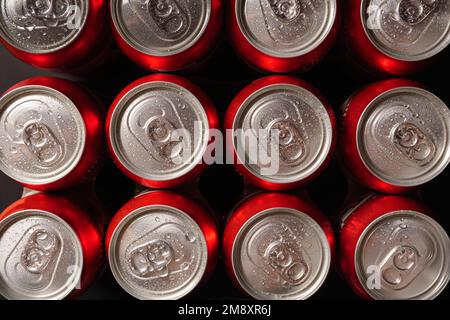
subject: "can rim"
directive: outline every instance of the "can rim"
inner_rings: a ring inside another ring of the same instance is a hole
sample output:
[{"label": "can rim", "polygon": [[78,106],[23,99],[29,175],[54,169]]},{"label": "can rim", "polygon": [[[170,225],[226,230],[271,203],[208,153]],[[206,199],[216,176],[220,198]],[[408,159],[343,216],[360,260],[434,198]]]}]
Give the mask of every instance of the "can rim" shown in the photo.
[{"label": "can rim", "polygon": [[365,20],[365,9],[367,2],[373,0],[362,0],[360,10],[360,17],[364,32],[367,38],[374,47],[382,53],[386,55],[391,58],[401,61],[410,62],[416,62],[425,60],[437,55],[447,48],[450,44],[450,23],[447,29],[446,35],[444,35],[440,38],[440,42],[431,49],[424,53],[420,55],[410,56],[398,54],[392,51],[384,49],[377,42],[369,33],[366,26]]},{"label": "can rim", "polygon": [[282,212],[307,221],[316,231],[321,243],[322,251],[322,266],[316,276],[318,280],[312,282],[309,288],[305,289],[299,294],[294,294],[287,298],[282,298],[278,296],[273,297],[270,299],[299,300],[304,300],[310,297],[319,290],[327,278],[331,265],[331,258],[332,260],[331,250],[325,233],[320,225],[311,217],[307,214],[299,210],[287,207],[275,207],[260,211],[254,215],[243,224],[238,231],[233,241],[231,252],[232,257],[231,262],[232,270],[235,277],[242,289],[254,299],[263,300],[267,299],[267,295],[261,295],[251,289],[251,286],[246,283],[240,271],[238,260],[236,253],[243,240],[245,239],[244,234],[251,226],[269,216],[276,215]]},{"label": "can rim", "polygon": [[209,24],[211,16],[211,0],[202,0],[206,2],[206,12],[204,20],[200,29],[194,37],[190,37],[182,42],[188,43],[174,50],[159,50],[151,48],[146,47],[136,41],[131,41],[133,38],[132,34],[126,28],[119,18],[120,14],[120,8],[119,3],[123,0],[110,0],[110,11],[113,25],[115,29],[126,44],[130,46],[135,50],[143,54],[158,57],[170,57],[182,53],[186,51],[195,45],[201,38],[204,34]]},{"label": "can rim", "polygon": [[[210,124],[205,110],[202,104],[195,94],[178,83],[160,80],[156,81],[151,80],[135,87],[127,91],[114,105],[109,121],[108,141],[110,144],[115,156],[120,163],[126,170],[139,177],[159,182],[170,181],[181,177],[192,171],[200,162],[208,147]],[[122,154],[119,142],[120,140],[115,129],[119,124],[123,114],[133,100],[142,93],[150,89],[159,87],[166,88],[168,87],[174,90],[182,91],[194,101],[193,108],[200,114],[202,122],[205,127],[205,132],[201,147],[197,149],[197,154],[193,156],[189,164],[181,170],[175,171],[172,175],[143,173],[136,167]]]},{"label": "can rim", "polygon": [[21,96],[25,96],[30,93],[44,93],[60,99],[64,104],[65,107],[70,106],[70,112],[79,126],[80,126],[80,133],[79,144],[74,152],[75,155],[71,161],[70,164],[59,170],[61,172],[57,174],[53,172],[46,176],[50,176],[44,179],[40,178],[24,178],[14,174],[0,157],[0,170],[9,177],[23,184],[39,185],[52,183],[61,179],[68,175],[80,162],[86,146],[86,125],[82,116],[76,105],[74,103],[67,95],[53,88],[41,85],[25,85],[9,91],[0,97],[0,116],[1,116],[10,102]]},{"label": "can rim", "polygon": [[[354,257],[354,264],[357,277],[361,286],[370,297],[374,299],[384,299],[384,298],[373,294],[372,290],[366,289],[366,283],[363,276],[364,272],[361,268],[359,261],[359,257],[361,254],[361,246],[367,234],[377,226],[377,225],[388,217],[395,215],[409,215],[415,217],[419,217],[427,222],[434,227],[434,230],[439,233],[441,244],[444,242],[443,247],[447,248],[448,253],[450,249],[450,239],[448,235],[440,224],[432,218],[427,215],[417,211],[411,210],[395,210],[386,213],[378,217],[369,224],[363,231],[359,237],[356,244],[356,249]],[[437,288],[429,288],[423,293],[408,299],[412,299],[419,300],[417,299],[430,300],[435,299],[446,287],[450,280],[450,259],[446,259],[443,263],[445,265],[441,270],[440,279],[435,281]],[[393,298],[385,298],[389,300]]]},{"label": "can rim", "polygon": [[447,123],[445,135],[447,141],[445,144],[445,148],[442,152],[439,160],[436,161],[432,168],[431,168],[424,173],[412,179],[411,178],[399,180],[391,179],[378,170],[371,167],[367,160],[369,157],[364,157],[365,153],[364,140],[364,130],[362,130],[366,125],[366,121],[369,120],[371,115],[376,107],[378,102],[388,95],[391,95],[397,93],[406,93],[410,92],[415,93],[419,93],[424,96],[432,98],[442,106],[448,109],[445,103],[438,97],[429,91],[419,87],[409,86],[400,86],[386,91],[378,95],[369,102],[361,114],[356,129],[356,145],[359,157],[367,170],[378,179],[388,184],[404,187],[415,187],[426,183],[430,181],[440,174],[447,166],[450,162],[450,118],[447,119]]},{"label": "can rim", "polygon": [[[66,228],[66,229],[71,235],[74,241],[76,254],[78,258],[79,264],[76,270],[77,275],[74,277],[74,281],[69,285],[59,294],[49,297],[32,297],[20,294],[16,295],[6,295],[3,291],[1,295],[10,300],[16,299],[39,300],[45,299],[54,300],[58,300],[66,298],[69,294],[75,290],[81,279],[84,267],[84,257],[81,243],[74,229],[64,220],[55,214],[46,210],[36,209],[28,209],[15,212],[0,221],[0,236],[4,229],[12,225],[18,219],[27,219],[27,217],[19,217],[24,216],[29,213],[34,213],[34,215],[40,215],[55,220]],[[2,286],[1,284],[3,281],[1,276],[0,279],[0,290],[10,286]]]},{"label": "can rim", "polygon": [[312,41],[310,41],[311,45],[303,49],[297,51],[293,50],[284,53],[276,50],[273,50],[262,44],[258,44],[258,39],[250,36],[251,32],[247,32],[244,28],[244,25],[246,25],[242,10],[238,8],[243,6],[247,0],[236,0],[235,4],[234,13],[236,18],[237,24],[241,33],[247,41],[249,43],[258,50],[267,55],[277,58],[294,58],[302,56],[307,54],[313,51],[321,45],[330,34],[336,21],[337,15],[337,4],[336,0],[325,0],[328,2],[332,2],[330,6],[331,9],[329,14],[326,19],[328,22],[325,27],[322,28],[322,32],[325,28],[326,32],[321,33]]},{"label": "can rim", "polygon": [[325,105],[316,94],[304,87],[284,82],[280,82],[278,83],[270,84],[258,89],[248,96],[245,99],[240,105],[234,117],[231,129],[234,131],[236,127],[238,127],[237,123],[245,111],[248,111],[255,105],[251,103],[255,101],[261,96],[265,94],[269,95],[271,91],[274,91],[288,88],[295,93],[301,92],[318,103],[314,107],[317,111],[326,116],[326,119],[320,119],[324,122],[323,129],[325,133],[329,132],[331,134],[325,134],[322,140],[322,147],[317,153],[316,159],[311,162],[311,164],[307,170],[302,170],[291,176],[279,176],[277,175],[265,176],[254,170],[247,162],[242,159],[242,155],[238,151],[236,138],[233,134],[232,144],[239,163],[243,165],[250,173],[258,178],[272,183],[283,184],[289,184],[304,180],[314,174],[322,165],[326,160],[328,155],[332,148],[333,142],[333,133],[331,120]]},{"label": "can rim", "polygon": [[[33,54],[50,54],[58,51],[68,46],[77,40],[80,36],[86,24],[90,11],[90,5],[87,5],[84,11],[85,13],[83,17],[82,21],[78,30],[70,39],[71,40],[64,42],[61,46],[50,49],[44,50],[31,50],[24,47],[18,46],[11,38],[8,33],[3,30],[3,23],[0,23],[0,37],[6,41],[10,46],[17,50],[28,53]],[[4,20],[0,19],[2,21]]]},{"label": "can rim", "polygon": [[[203,233],[200,227],[195,221],[195,220],[186,213],[172,206],[161,204],[153,204],[141,207],[134,210],[125,216],[115,227],[110,238],[108,250],[108,262],[112,273],[115,279],[122,289],[135,298],[142,300],[171,300],[183,298],[195,289],[201,281],[206,271],[208,256],[208,254],[205,235]],[[175,289],[172,293],[167,294],[153,295],[146,295],[145,292],[151,293],[150,291],[142,290],[145,293],[141,293],[129,286],[127,281],[123,279],[120,270],[120,265],[117,258],[116,249],[113,244],[117,242],[123,230],[139,217],[149,214],[149,211],[153,211],[155,210],[164,210],[173,214],[177,214],[190,222],[194,226],[198,228],[198,234],[201,238],[201,247],[202,247],[199,266],[195,274],[191,277],[189,282],[182,287],[183,291],[178,294],[176,290],[180,291],[180,288]]]}]

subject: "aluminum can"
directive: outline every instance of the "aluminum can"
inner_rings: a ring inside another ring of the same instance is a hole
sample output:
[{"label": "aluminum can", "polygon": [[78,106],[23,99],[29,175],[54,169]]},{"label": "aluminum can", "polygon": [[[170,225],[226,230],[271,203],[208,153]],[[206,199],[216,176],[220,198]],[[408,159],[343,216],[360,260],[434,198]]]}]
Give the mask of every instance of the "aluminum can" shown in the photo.
[{"label": "aluminum can", "polygon": [[267,300],[279,299],[292,300],[306,299],[315,293],[322,285],[326,279],[332,263],[334,252],[334,239],[332,227],[323,214],[313,205],[293,195],[274,193],[260,193],[244,200],[233,211],[227,222],[223,237],[223,253],[227,270],[234,283],[248,295],[256,299]]},{"label": "aluminum can", "polygon": [[281,73],[308,70],[325,56],[336,40],[340,23],[341,0],[231,0],[227,20],[230,39],[237,53],[249,64],[263,71]]},{"label": "aluminum can", "polygon": [[394,75],[403,75],[422,70],[440,56],[442,52],[450,44],[450,5],[449,1],[435,0],[346,0],[346,14],[344,35],[346,47],[351,58],[367,69],[375,72]]},{"label": "aluminum can", "polygon": [[25,62],[38,67],[60,71],[86,71],[100,64],[111,48],[112,40],[107,19],[107,0],[0,0],[0,42],[14,55]]},{"label": "aluminum can", "polygon": [[0,294],[8,299],[16,299],[21,300],[36,299],[40,300],[47,299],[51,300],[76,297],[83,292],[92,284],[101,268],[103,248],[101,227],[93,217],[93,212],[87,211],[81,206],[70,198],[59,195],[54,195],[39,193],[24,197],[12,204],[0,214]]},{"label": "aluminum can", "polygon": [[370,195],[346,211],[341,220],[339,240],[340,246],[339,267],[344,278],[355,292],[363,298],[368,299],[406,300],[411,299],[432,299],[438,296],[446,286],[450,278],[450,240],[444,229],[437,223],[431,210],[419,202],[408,198],[389,195]]},{"label": "aluminum can", "polygon": [[111,156],[117,165],[129,178],[142,185],[155,188],[167,188],[193,181],[206,166],[203,157],[210,140],[210,129],[218,128],[218,117],[215,109],[210,99],[197,87],[185,79],[177,76],[162,74],[156,74],[139,79],[121,91],[112,104],[106,120],[106,131],[107,141]]},{"label": "aluminum can", "polygon": [[450,160],[450,111],[443,101],[433,94],[425,89],[422,84],[410,80],[392,79],[371,84],[353,95],[344,105],[341,127],[341,144],[340,148],[341,158],[344,165],[356,180],[370,188],[387,193],[400,193],[410,190],[431,180],[444,170]]},{"label": "aluminum can", "polygon": [[144,300],[156,300],[179,299],[189,294],[205,282],[211,274],[215,266],[218,250],[219,240],[216,225],[206,209],[201,204],[184,196],[168,191],[152,191],[142,193],[125,204],[113,218],[107,232],[106,241],[106,250],[110,267],[115,278],[123,289],[136,298]]},{"label": "aluminum can", "polygon": [[232,100],[225,117],[225,127],[227,131],[227,141],[228,157],[233,158],[236,169],[249,182],[261,187],[273,190],[281,190],[297,187],[305,184],[319,175],[329,162],[335,149],[336,133],[336,123],[333,111],[326,99],[313,87],[307,83],[292,77],[284,76],[270,76],[257,80],[246,87]]},{"label": "aluminum can", "polygon": [[110,5],[111,18],[114,36],[119,47],[129,58],[144,68],[155,71],[174,71],[186,68],[204,60],[214,48],[222,29],[223,11],[223,0],[200,0],[196,1],[180,0],[111,0]]},{"label": "aluminum can", "polygon": [[39,190],[53,190],[67,188],[84,182],[94,177],[104,157],[103,112],[99,101],[82,88],[75,84],[66,80],[50,77],[40,77],[25,80],[11,87],[0,99],[0,169],[7,175],[28,188]]}]

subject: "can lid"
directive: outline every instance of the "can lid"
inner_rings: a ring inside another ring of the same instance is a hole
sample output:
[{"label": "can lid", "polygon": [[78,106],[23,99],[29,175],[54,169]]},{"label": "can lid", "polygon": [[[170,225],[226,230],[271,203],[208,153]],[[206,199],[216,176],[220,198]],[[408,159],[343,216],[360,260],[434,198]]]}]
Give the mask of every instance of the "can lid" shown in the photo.
[{"label": "can lid", "polygon": [[145,83],[130,90],[117,104],[111,116],[109,134],[111,145],[118,159],[127,169],[137,176],[154,181],[165,181],[174,179],[182,176],[191,170],[200,162],[208,144],[209,134],[209,122],[205,111],[199,100],[188,90],[174,83],[157,81]]},{"label": "can lid", "polygon": [[300,56],[310,52],[320,45],[328,35],[334,24],[336,17],[337,5],[335,0],[237,0],[235,9],[238,24],[243,34],[250,43],[256,48],[262,52],[271,56],[283,58],[294,57]]},{"label": "can lid", "polygon": [[298,300],[308,298],[318,290],[326,279],[331,263],[331,252],[326,235],[319,225],[310,217],[304,213],[290,208],[272,208],[263,211],[254,216],[244,224],[238,233],[233,244],[232,253],[232,260],[233,270],[240,285],[249,295],[257,299],[294,299]]},{"label": "can lid", "polygon": [[185,51],[197,42],[204,32],[208,24],[211,12],[211,0],[199,0],[195,1],[181,0],[111,0],[111,12],[112,18],[115,28],[126,43],[142,53],[154,56],[170,56]]},{"label": "can lid", "polygon": [[248,97],[240,107],[236,114],[233,124],[233,143],[238,159],[252,174],[262,179],[275,183],[287,183],[296,182],[306,178],[315,172],[325,160],[332,146],[333,130],[330,117],[323,103],[311,92],[299,86],[288,84],[273,84],[260,89]]},{"label": "can lid", "polygon": [[365,229],[358,241],[355,256],[355,267],[360,283],[368,294],[375,299],[432,299],[439,295],[446,286],[450,278],[450,240],[444,229],[433,219],[421,213],[407,210],[400,210],[385,214],[374,221]]},{"label": "can lid", "polygon": [[0,294],[9,299],[40,299],[62,299],[72,292],[80,282],[83,265],[83,255],[80,242],[74,230],[63,220],[51,212],[36,210],[24,210],[15,213],[0,221]]},{"label": "can lid", "polygon": [[89,7],[89,2],[82,0],[33,0],[29,1],[19,0],[0,0],[0,34],[9,44],[18,49],[27,52],[37,54],[43,54],[53,52],[65,47],[73,41],[79,35],[83,28],[87,18]]},{"label": "can lid", "polygon": [[399,60],[408,61],[417,61],[429,58],[437,54],[450,44],[450,4],[448,1],[432,0],[399,0],[395,1],[375,0],[364,0],[361,5],[361,17],[365,31],[371,41],[380,51],[389,56]]},{"label": "can lid", "polygon": [[48,87],[31,85],[18,88],[9,92],[0,98],[0,169],[6,174],[17,181],[28,184],[43,184],[57,181],[69,173],[78,163],[84,150],[86,131],[85,125],[80,113],[71,100],[60,92]]},{"label": "can lid", "polygon": [[389,184],[407,187],[420,185],[429,181],[435,177],[446,167],[450,160],[450,112],[446,105],[438,97],[423,89],[415,87],[401,87],[384,92],[373,100],[365,109],[359,121],[356,135],[358,151],[365,165],[376,177]]},{"label": "can lid", "polygon": [[198,284],[202,278],[206,268],[208,256],[205,237],[196,222],[187,214],[173,207],[162,205],[150,205],[138,209],[132,212],[121,221],[113,232],[108,250],[110,267],[115,278],[122,288],[134,297],[145,300],[179,299],[191,292]]}]

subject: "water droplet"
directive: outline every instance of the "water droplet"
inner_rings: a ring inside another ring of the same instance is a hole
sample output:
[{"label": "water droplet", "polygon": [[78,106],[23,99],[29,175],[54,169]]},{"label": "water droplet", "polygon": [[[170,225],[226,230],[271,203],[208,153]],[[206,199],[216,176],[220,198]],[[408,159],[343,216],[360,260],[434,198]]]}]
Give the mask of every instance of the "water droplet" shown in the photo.
[{"label": "water droplet", "polygon": [[187,232],[185,235],[187,240],[191,243],[195,242],[196,240],[196,239],[195,235],[191,232]]}]

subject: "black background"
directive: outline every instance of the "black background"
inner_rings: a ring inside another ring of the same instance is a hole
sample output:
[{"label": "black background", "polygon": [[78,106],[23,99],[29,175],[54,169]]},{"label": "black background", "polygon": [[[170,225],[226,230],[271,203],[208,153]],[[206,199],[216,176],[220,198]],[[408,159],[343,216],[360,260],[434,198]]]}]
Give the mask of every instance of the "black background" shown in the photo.
[{"label": "black background", "polygon": [[[251,81],[265,76],[242,63],[223,38],[217,49],[202,67],[194,71],[178,72],[197,84],[213,99],[222,119],[228,105],[236,93]],[[349,67],[338,44],[321,64],[308,73],[297,76],[312,83],[325,95],[338,113],[339,106],[351,93],[377,78],[362,71]],[[227,214],[245,193],[255,191],[250,187],[246,186],[230,165],[213,165],[206,170],[196,185],[197,189],[211,207],[219,220],[223,222]],[[98,95],[107,106],[122,88],[134,80],[151,73],[139,68],[121,55],[114,62],[102,67],[95,72],[82,77],[76,77],[59,74],[55,76],[70,78],[82,84]],[[334,160],[329,167],[318,179],[308,186],[307,191],[316,204],[333,220],[343,202],[346,192],[346,179]],[[117,208],[132,196],[134,186],[117,171],[111,162],[107,161],[104,169],[97,182],[97,189],[101,197],[108,205]],[[49,72],[31,67],[11,56],[4,48],[0,46],[0,93],[19,81],[33,76],[56,75]],[[436,209],[445,228],[449,231],[449,212],[447,204],[448,185],[450,171],[446,170],[441,176],[411,196],[418,197]],[[434,92],[450,106],[450,52],[438,63],[421,74],[410,77],[425,83]],[[231,284],[219,260],[217,269],[209,282],[189,298],[195,299],[245,299]],[[115,282],[107,268],[98,280],[80,299],[132,299]],[[328,299],[358,299],[333,270],[326,284],[311,298],[315,300]],[[0,173],[0,211],[20,197],[22,190],[20,186]],[[448,287],[438,299],[450,299],[450,291]],[[298,194],[301,190],[291,191]]]}]

